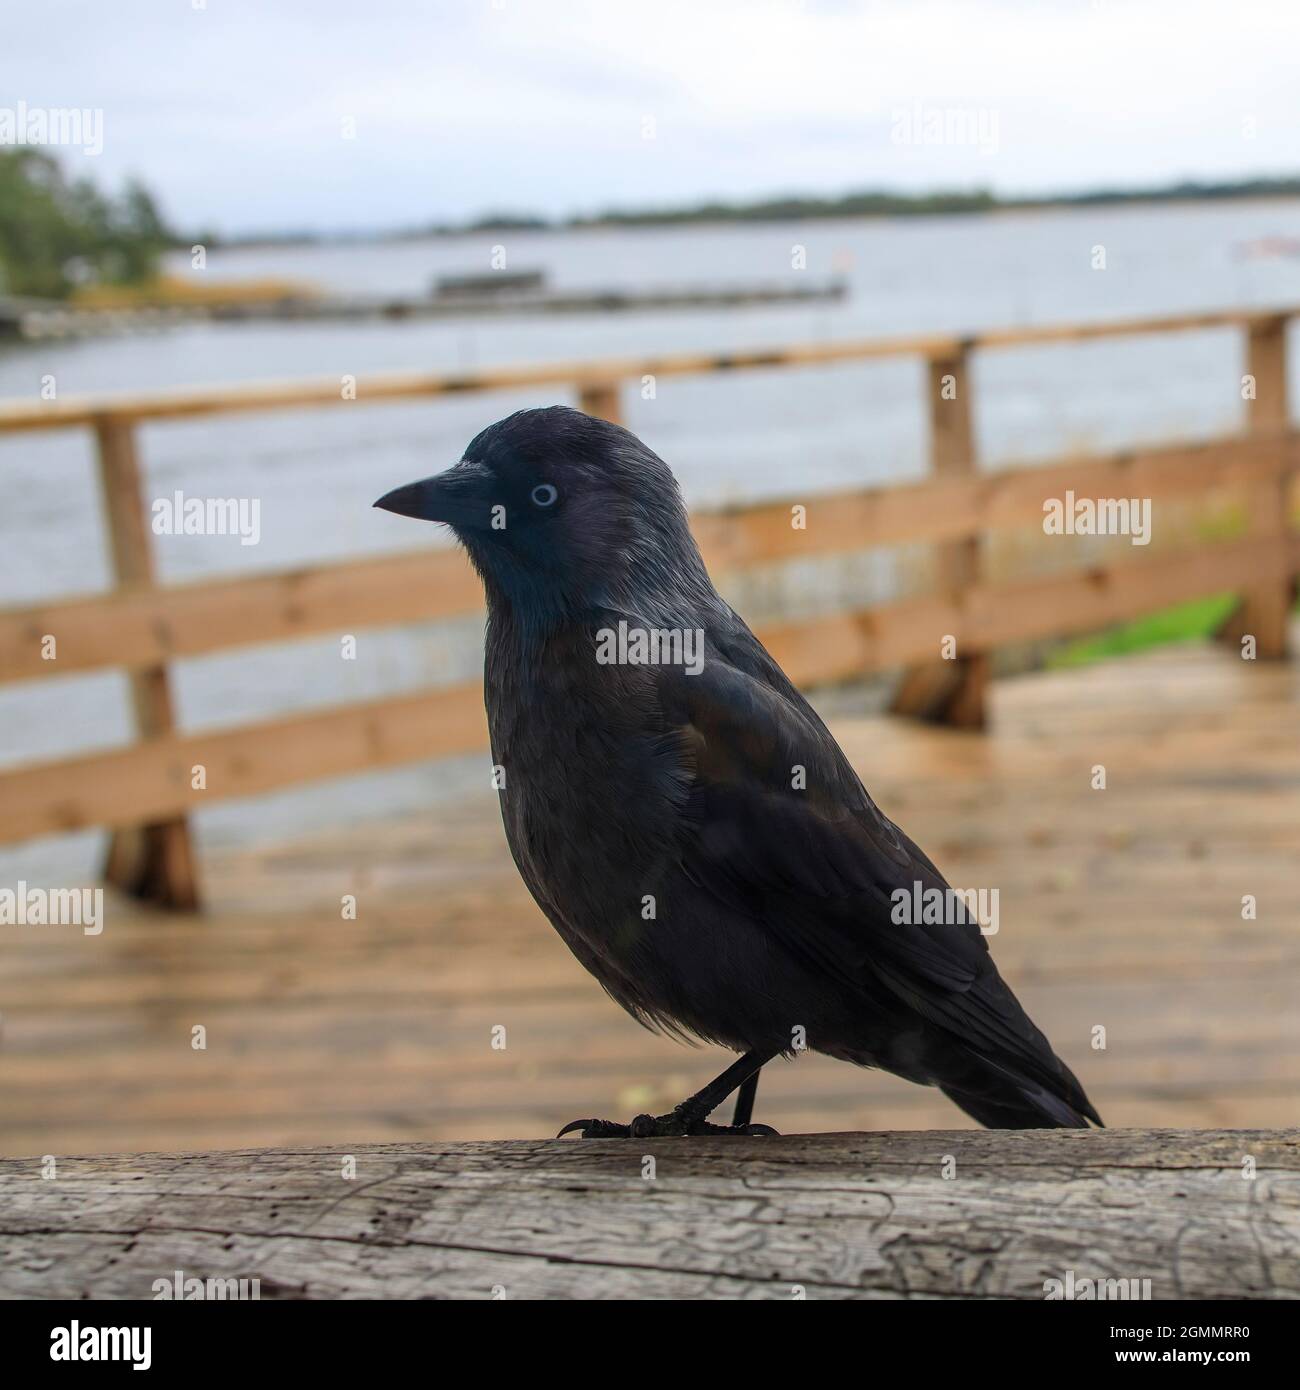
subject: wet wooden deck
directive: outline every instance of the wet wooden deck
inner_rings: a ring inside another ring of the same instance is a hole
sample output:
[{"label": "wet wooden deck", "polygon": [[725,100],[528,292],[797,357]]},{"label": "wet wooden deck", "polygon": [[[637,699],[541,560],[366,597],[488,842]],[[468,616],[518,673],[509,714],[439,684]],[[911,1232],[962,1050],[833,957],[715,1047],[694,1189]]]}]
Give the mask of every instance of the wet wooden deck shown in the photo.
[{"label": "wet wooden deck", "polygon": [[[492,792],[468,805],[204,864],[211,906],[205,918],[168,917],[110,897],[102,936],[51,927],[0,929],[0,1152],[15,1155],[547,1136],[577,1115],[623,1116],[670,1105],[721,1069],[722,1055],[651,1036],[622,1014],[573,961],[525,894],[504,847]],[[875,796],[956,882],[1000,889],[1000,931],[992,946],[1004,972],[1113,1126],[1282,1127],[1300,1123],[1300,666],[1246,664],[1227,651],[1194,645],[995,684],[991,734],[966,734],[877,718],[832,722]],[[938,1093],[812,1056],[766,1069],[756,1117],[787,1131],[959,1128],[968,1122]],[[342,894],[357,894],[357,920],[340,917]],[[1242,920],[1242,895],[1257,898],[1258,920]],[[1106,765],[1107,790],[1091,789],[1093,765]],[[190,1046],[194,1027],[206,1029],[206,1050]],[[495,1026],[506,1028],[506,1049],[492,1048]]]}]

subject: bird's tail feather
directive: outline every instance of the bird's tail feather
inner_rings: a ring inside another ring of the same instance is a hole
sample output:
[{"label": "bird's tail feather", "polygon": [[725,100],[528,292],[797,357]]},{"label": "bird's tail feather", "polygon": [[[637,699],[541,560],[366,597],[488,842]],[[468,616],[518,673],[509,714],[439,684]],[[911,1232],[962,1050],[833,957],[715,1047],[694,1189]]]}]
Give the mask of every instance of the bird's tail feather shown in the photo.
[{"label": "bird's tail feather", "polygon": [[940,1090],[964,1111],[985,1127],[997,1129],[1031,1129],[1065,1127],[1088,1128],[1088,1119],[1048,1094],[989,1097],[941,1085]]},{"label": "bird's tail feather", "polygon": [[969,1073],[963,1075],[961,1085],[940,1085],[939,1089],[963,1110],[986,1127],[1003,1129],[1064,1128],[1087,1128],[1090,1122],[1101,1128],[1104,1124],[1071,1071],[1057,1059],[1062,1083],[1059,1090],[1051,1090],[986,1058],[981,1058],[988,1084],[972,1085]]}]

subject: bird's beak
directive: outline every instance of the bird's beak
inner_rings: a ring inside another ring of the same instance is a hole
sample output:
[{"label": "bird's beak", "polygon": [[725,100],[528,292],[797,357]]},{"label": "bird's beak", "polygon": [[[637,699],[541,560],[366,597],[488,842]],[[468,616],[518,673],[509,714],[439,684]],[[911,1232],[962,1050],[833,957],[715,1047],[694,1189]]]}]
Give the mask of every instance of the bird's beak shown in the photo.
[{"label": "bird's beak", "polygon": [[493,479],[488,470],[476,463],[463,461],[443,473],[396,488],[374,502],[374,506],[400,515],[472,529],[487,529],[491,522]]}]

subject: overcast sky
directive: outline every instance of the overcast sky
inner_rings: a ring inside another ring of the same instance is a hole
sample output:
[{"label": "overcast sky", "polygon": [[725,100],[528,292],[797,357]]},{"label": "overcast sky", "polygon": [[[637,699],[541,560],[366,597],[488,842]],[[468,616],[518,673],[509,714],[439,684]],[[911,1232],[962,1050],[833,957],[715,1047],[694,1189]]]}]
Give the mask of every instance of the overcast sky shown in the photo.
[{"label": "overcast sky", "polygon": [[134,172],[157,191],[169,216],[185,229],[372,228],[462,219],[492,209],[552,214],[792,192],[987,186],[1008,193],[1300,172],[1300,6],[1295,0],[654,0],[52,0],[33,5],[8,0],[0,43],[0,106],[103,108],[105,149],[97,159],[69,151],[68,163],[111,184]]}]

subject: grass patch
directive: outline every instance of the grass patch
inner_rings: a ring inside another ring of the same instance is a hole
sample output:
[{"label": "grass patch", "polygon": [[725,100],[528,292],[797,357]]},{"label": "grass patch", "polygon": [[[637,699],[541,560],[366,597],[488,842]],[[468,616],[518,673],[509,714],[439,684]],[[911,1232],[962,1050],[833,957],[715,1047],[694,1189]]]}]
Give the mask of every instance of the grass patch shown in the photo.
[{"label": "grass patch", "polygon": [[1127,654],[1164,644],[1209,638],[1231,612],[1235,602],[1233,593],[1190,601],[1143,617],[1098,634],[1071,641],[1048,656],[1046,664],[1049,669],[1079,667],[1116,656]]}]

